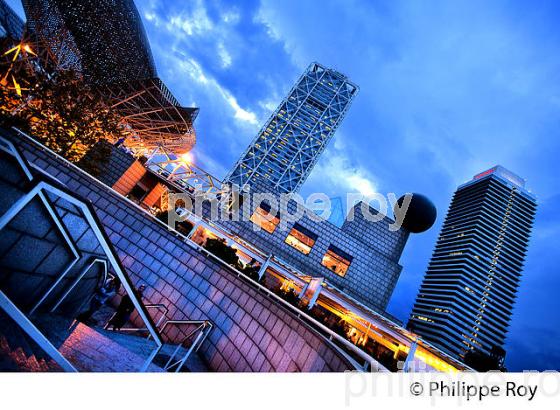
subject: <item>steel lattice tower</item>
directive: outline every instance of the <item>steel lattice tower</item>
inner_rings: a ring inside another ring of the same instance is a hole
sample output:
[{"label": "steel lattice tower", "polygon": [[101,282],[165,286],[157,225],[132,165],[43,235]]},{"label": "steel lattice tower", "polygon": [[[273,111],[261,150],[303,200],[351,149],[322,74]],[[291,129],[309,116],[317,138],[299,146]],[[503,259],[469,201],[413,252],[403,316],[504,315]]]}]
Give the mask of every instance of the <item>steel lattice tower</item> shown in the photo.
[{"label": "steel lattice tower", "polygon": [[24,23],[20,17],[12,10],[4,0],[0,0],[0,38],[9,37],[14,40],[20,40],[23,36],[25,27]]},{"label": "steel lattice tower", "polygon": [[226,178],[230,183],[243,187],[252,185],[256,181],[263,182],[273,191],[281,193],[296,192],[304,182],[340,124],[358,90],[357,86],[341,73],[324,67],[317,63],[312,63],[297,82],[286,98],[272,115]]}]

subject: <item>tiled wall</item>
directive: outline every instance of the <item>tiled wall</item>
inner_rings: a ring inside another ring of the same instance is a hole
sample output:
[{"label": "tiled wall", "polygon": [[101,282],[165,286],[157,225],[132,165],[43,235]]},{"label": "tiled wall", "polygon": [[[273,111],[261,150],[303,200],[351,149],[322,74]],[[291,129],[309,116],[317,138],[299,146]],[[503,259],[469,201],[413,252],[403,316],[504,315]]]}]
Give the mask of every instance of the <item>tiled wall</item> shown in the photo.
[{"label": "tiled wall", "polygon": [[[360,204],[354,206],[354,221],[346,221],[341,229],[326,220],[317,221],[305,216],[297,222],[317,234],[318,238],[310,253],[306,255],[286,244],[285,239],[294,223],[289,223],[286,230],[276,229],[273,235],[263,230],[255,231],[253,222],[246,221],[220,221],[221,225],[250,243],[254,244],[263,251],[279,257],[304,273],[314,276],[326,278],[329,282],[364,304],[380,312],[384,312],[398,280],[402,268],[399,264],[399,259],[408,238],[408,232],[404,230],[391,231],[388,226],[394,222],[388,216],[377,222],[368,222],[362,214]],[[114,174],[122,171],[129,162],[124,151],[114,148],[110,166],[105,168],[102,174],[104,179],[118,182],[112,187],[121,193],[126,194],[142,176],[143,166],[137,161],[121,176]],[[322,259],[331,243],[353,257],[352,263],[343,278],[322,265]],[[251,193],[270,192],[267,181],[252,181]],[[292,201],[289,205],[290,212],[295,212],[295,206]],[[205,216],[210,218],[209,206],[205,206]],[[253,203],[251,210],[260,204]],[[371,213],[377,212],[370,208]],[[157,193],[162,193],[156,188]]]},{"label": "tiled wall", "polygon": [[[364,220],[350,226],[354,229],[343,230],[326,220],[317,221],[305,216],[297,222],[316,234],[318,238],[310,252],[307,256],[284,242],[293,224],[288,224],[287,229],[283,230],[279,227],[271,234],[263,230],[255,231],[253,222],[221,222],[225,227],[247,241],[254,244],[264,251],[279,257],[306,274],[323,277],[343,291],[373,309],[384,312],[399,277],[402,268],[398,261],[409,234],[404,231],[390,232],[387,225],[391,222],[387,217],[381,222],[371,223]],[[339,276],[320,264],[331,243],[354,258],[344,277]],[[258,186],[252,188],[252,192],[260,192]],[[288,208],[292,214],[294,205],[290,204]],[[259,205],[253,204],[252,210]]]},{"label": "tiled wall", "polygon": [[284,307],[256,290],[253,285],[240,278],[231,270],[209,259],[189,246],[163,226],[104,185],[96,181],[22,138],[18,138],[16,142],[29,160],[57,178],[75,192],[92,201],[99,216],[128,273],[135,282],[145,282],[148,286],[145,295],[145,303],[165,303],[170,310],[169,317],[175,319],[211,319],[216,325],[200,352],[213,371],[342,371],[351,367],[345,358],[327,341],[305,325]]},{"label": "tiled wall", "polygon": [[[77,262],[64,237],[45,206],[37,196],[31,200],[0,232],[0,288],[21,309],[26,312],[33,308],[59,278],[62,272],[69,269],[58,285],[44,301],[39,311],[50,309],[94,258],[103,258],[104,254],[96,237],[84,218],[73,205],[61,199],[48,195],[53,212],[57,215],[69,237],[73,242],[76,250],[82,255]],[[0,150],[0,190],[2,194],[0,211],[1,215],[27,192],[23,188],[29,183],[19,164],[9,155]],[[101,277],[101,268],[96,265],[88,270],[83,278],[58,308],[59,313],[76,313],[95,289]]]}]

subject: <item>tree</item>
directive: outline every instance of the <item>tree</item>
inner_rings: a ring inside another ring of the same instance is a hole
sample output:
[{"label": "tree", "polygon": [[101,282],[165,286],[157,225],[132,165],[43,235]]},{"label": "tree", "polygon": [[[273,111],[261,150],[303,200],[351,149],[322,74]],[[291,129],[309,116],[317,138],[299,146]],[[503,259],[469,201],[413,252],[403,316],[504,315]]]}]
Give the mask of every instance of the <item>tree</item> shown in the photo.
[{"label": "tree", "polygon": [[226,241],[221,238],[212,239],[214,238],[208,238],[204,246],[205,249],[210,252],[229,265],[236,266],[239,260],[235,249],[227,245]]},{"label": "tree", "polygon": [[87,84],[78,72],[71,70],[57,70],[50,72],[41,69],[38,60],[34,63],[22,58],[26,57],[22,52],[20,65],[12,62],[9,66],[9,75],[3,75],[2,90],[0,94],[0,113],[3,125],[19,127],[23,130],[60,155],[75,163],[96,143],[102,139],[113,141],[123,138],[128,134],[119,117],[106,102],[102,95]]},{"label": "tree", "polygon": [[112,145],[104,141],[100,141],[89,149],[85,155],[76,163],[76,165],[93,176],[97,178],[102,174],[103,170],[107,168],[112,152]]}]

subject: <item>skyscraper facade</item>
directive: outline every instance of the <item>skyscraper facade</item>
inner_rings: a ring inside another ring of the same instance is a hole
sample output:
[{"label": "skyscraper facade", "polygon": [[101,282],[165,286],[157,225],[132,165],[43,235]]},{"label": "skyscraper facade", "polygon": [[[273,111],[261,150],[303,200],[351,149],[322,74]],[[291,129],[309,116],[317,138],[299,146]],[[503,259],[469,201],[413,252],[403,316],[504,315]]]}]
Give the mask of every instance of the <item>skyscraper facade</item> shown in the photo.
[{"label": "skyscraper facade", "polygon": [[20,17],[16,14],[4,0],[0,0],[0,38],[8,37],[14,40],[19,40],[22,38],[24,31],[24,23]]},{"label": "skyscraper facade", "polygon": [[358,87],[342,74],[316,63],[312,63],[297,82],[286,98],[272,115],[225,179],[241,187],[249,185],[258,180],[267,184],[272,192],[288,193],[297,191],[307,177],[344,117],[353,99],[357,93]]},{"label": "skyscraper facade", "polygon": [[458,358],[463,358],[468,351],[475,351],[490,355],[493,347],[503,347],[521,276],[536,208],[536,198],[525,189],[525,181],[501,166],[497,166],[475,176],[472,180],[460,186],[455,193],[418,295],[408,324],[409,328],[430,342]]},{"label": "skyscraper facade", "polygon": [[27,26],[42,47],[47,47],[56,58],[58,66],[72,69],[80,73],[92,89],[104,96],[109,106],[121,116],[131,133],[125,144],[139,154],[151,152],[158,147],[164,147],[168,152],[180,155],[191,150],[196,141],[194,122],[198,113],[198,108],[180,106],[179,102],[158,76],[150,47],[141,18],[133,0],[101,0],[91,1],[69,0],[22,0],[27,19]]},{"label": "skyscraper facade", "polygon": [[156,70],[149,43],[138,11],[133,0],[98,0],[94,2],[86,2],[78,0],[23,0],[29,28],[41,38],[47,39],[51,48],[59,59],[72,59],[72,65],[79,68],[88,81],[95,84],[107,84],[141,80],[157,77]]}]

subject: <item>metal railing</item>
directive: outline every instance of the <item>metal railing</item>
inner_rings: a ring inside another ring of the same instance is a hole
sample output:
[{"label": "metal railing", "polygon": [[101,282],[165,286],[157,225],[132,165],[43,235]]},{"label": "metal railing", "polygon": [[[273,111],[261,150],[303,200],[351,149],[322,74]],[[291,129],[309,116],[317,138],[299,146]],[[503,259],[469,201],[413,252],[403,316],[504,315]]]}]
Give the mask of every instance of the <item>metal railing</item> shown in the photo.
[{"label": "metal railing", "polygon": [[[209,252],[186,236],[170,227],[134,202],[130,200],[60,156],[48,148],[41,145],[25,134],[16,129],[19,133],[31,143],[38,146],[44,151],[62,161],[69,167],[81,174],[86,175],[100,185],[106,192],[116,196],[125,201],[131,206],[137,209],[153,221],[166,229],[173,235],[182,240],[188,245],[208,255],[236,273],[238,277],[243,277],[252,285],[286,307],[300,319],[305,319],[308,325],[327,341],[333,345],[340,353],[348,359],[357,370],[389,371],[384,366],[364,351],[346,339],[334,332],[318,321],[298,308],[292,305],[253,279]],[[250,252],[266,258],[266,254],[232,234],[222,227],[195,217],[197,221],[192,231],[196,229],[198,223],[210,228],[221,236],[225,234],[229,240],[233,241],[239,246]],[[276,257],[272,257],[274,264],[271,268],[285,274],[289,272],[289,277],[301,280],[304,275],[297,275],[295,269]],[[350,355],[359,357],[361,364],[353,359]]]},{"label": "metal railing", "polygon": [[[238,277],[242,277],[248,282],[277,302],[286,307],[299,318],[305,318],[307,322],[315,328],[315,332],[334,347],[336,350],[348,360],[356,370],[389,371],[386,368],[362,350],[344,338],[302,311],[292,305],[270,290],[243,273],[206,250],[188,237],[173,229],[137,204],[114,190],[59,155],[50,149],[41,145],[24,133],[17,129],[15,130],[19,133],[31,143],[40,146],[40,148],[56,158],[61,160],[69,167],[81,174],[83,174],[94,180],[109,193],[115,195],[124,200],[129,204],[140,211],[156,223],[160,225],[192,247],[207,254],[221,264],[234,271]],[[201,220],[201,224],[209,227],[221,236],[224,234],[228,235],[227,230],[214,224]],[[347,348],[353,355],[359,357],[362,363],[358,363],[346,350]],[[264,254],[251,246],[251,250],[246,249],[252,253]],[[343,348],[332,342],[336,341],[344,347]],[[239,243],[243,248],[247,248],[247,245]],[[192,232],[196,229],[195,225]]]},{"label": "metal railing", "polygon": [[[172,354],[163,368],[166,371],[180,372],[190,356],[194,352],[198,352],[198,350],[202,344],[206,339],[213,328],[213,323],[208,320],[199,321],[193,320],[168,320],[160,330],[162,334],[164,334],[165,328],[170,325],[176,326],[189,325],[199,325],[184,337],[174,350]],[[190,345],[185,353],[176,361],[176,357],[179,356],[180,350],[185,348],[185,344],[196,334],[196,338]]]},{"label": "metal railing", "polygon": [[[129,294],[138,314],[146,325],[146,329],[154,339],[156,347],[144,363],[140,371],[145,371],[161,348],[163,344],[161,337],[146,308],[134,295],[132,282],[126,273],[119,258],[101,224],[91,204],[87,201],[80,198],[57,181],[51,178],[47,179],[45,173],[35,176],[31,173],[27,162],[12,142],[0,136],[0,149],[15,158],[29,180],[26,191],[0,218],[0,230],[4,229],[34,198],[39,198],[48,210],[53,220],[60,230],[67,242],[73,242],[65,227],[61,223],[57,213],[53,209],[48,199],[47,194],[63,199],[73,205],[80,210],[89,227],[93,232],[107,259],[125,291]],[[47,336],[37,328],[27,314],[19,309],[9,298],[5,293],[0,291],[0,307],[56,362],[66,371],[77,371],[76,367],[66,359],[50,341]],[[75,262],[65,269],[42,296],[32,309],[33,313],[45,301],[47,297],[61,282],[71,269]],[[78,281],[74,281],[70,288],[64,294],[55,307],[55,309],[76,285]],[[91,265],[80,274],[77,280],[83,277]],[[75,256],[81,257],[81,253],[76,250]],[[97,259],[92,264],[97,263]]]},{"label": "metal railing", "polygon": [[[156,310],[162,314],[155,323],[156,329],[158,329],[161,323],[166,318],[169,311],[166,305],[162,304],[145,304],[144,307],[148,310]],[[135,332],[148,331],[148,327],[124,327],[118,330],[125,332]],[[117,312],[114,312],[107,322],[103,327],[104,330],[109,330],[109,324],[114,317],[116,316]]]},{"label": "metal railing", "polygon": [[[285,307],[293,314],[301,320],[304,319],[307,324],[313,326],[315,331],[328,342],[342,355],[351,363],[355,370],[363,371],[384,372],[390,371],[361,349],[327,327],[300,309],[294,306],[276,294],[271,290],[257,282],[234,266],[228,264],[213,254],[194,242],[190,244],[195,248],[206,253],[207,255],[235,272],[238,277],[242,277],[252,285],[269,297]],[[343,349],[346,349],[361,360],[361,364],[357,361],[347,352]],[[344,348],[334,343],[334,341],[342,345]]]},{"label": "metal railing", "polygon": [[[196,325],[196,328],[190,332],[177,343],[169,342],[164,343],[163,347],[167,345],[171,346],[175,346],[171,355],[163,367],[164,371],[180,372],[190,356],[193,352],[197,352],[200,347],[214,327],[213,323],[209,320],[166,320],[160,329],[160,324],[164,321],[169,310],[165,304],[146,304],[146,310],[155,309],[163,313],[156,323],[156,325],[161,335],[165,335],[165,330],[170,326],[180,327]],[[142,332],[148,330],[143,327],[126,327],[118,330],[120,332]],[[116,314],[116,311],[107,322],[103,328],[108,331],[110,322]],[[187,343],[196,335],[194,341],[187,346]],[[151,335],[148,333],[147,340],[151,339]],[[188,349],[181,355],[182,349]]]}]

